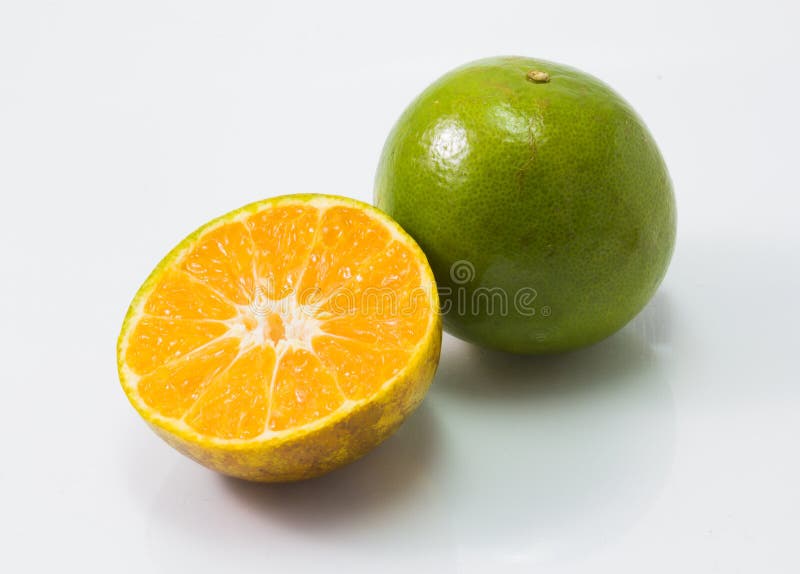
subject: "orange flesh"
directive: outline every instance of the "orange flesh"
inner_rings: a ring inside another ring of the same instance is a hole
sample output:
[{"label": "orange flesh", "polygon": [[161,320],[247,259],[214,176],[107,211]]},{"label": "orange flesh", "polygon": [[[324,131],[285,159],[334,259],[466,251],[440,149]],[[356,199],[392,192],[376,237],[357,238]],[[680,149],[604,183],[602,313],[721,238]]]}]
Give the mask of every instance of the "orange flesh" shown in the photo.
[{"label": "orange flesh", "polygon": [[419,341],[424,337],[432,310],[418,255],[402,240],[398,240],[384,223],[358,208],[336,205],[325,208],[302,203],[267,207],[239,221],[229,221],[201,235],[190,251],[171,264],[150,292],[130,331],[124,358],[127,366],[138,378],[137,392],[145,404],[162,416],[179,420],[203,435],[227,439],[253,439],[265,433],[303,426],[330,414],[349,402],[369,398],[404,367]]}]

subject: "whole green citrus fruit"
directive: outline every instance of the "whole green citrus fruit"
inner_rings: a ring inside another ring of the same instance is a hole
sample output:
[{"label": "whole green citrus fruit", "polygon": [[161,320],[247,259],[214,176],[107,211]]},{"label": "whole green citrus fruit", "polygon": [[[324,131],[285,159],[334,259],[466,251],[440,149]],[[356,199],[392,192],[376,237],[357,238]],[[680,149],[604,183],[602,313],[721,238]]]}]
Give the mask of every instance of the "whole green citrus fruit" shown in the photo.
[{"label": "whole green citrus fruit", "polygon": [[662,280],[672,254],[676,230],[676,213],[670,177],[660,152],[645,125],[628,103],[601,81],[576,69],[546,61],[519,57],[500,57],[473,62],[450,72],[428,87],[403,113],[386,141],[376,176],[375,202],[415,238],[428,256],[439,286],[445,328],[456,336],[491,348],[520,353],[547,353],[568,350],[596,342],[619,330],[645,306]]}]

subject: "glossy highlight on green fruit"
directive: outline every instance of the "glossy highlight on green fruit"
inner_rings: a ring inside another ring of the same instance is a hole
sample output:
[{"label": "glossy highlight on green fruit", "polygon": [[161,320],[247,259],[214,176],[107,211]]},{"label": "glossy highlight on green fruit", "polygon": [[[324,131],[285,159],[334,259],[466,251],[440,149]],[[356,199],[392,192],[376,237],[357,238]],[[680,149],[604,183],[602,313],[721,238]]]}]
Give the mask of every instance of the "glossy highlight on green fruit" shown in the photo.
[{"label": "glossy highlight on green fruit", "polygon": [[573,349],[599,341],[621,328],[647,304],[666,273],[676,238],[676,209],[670,176],[655,141],[633,108],[607,85],[592,76],[560,64],[521,57],[499,57],[472,62],[441,77],[416,98],[403,113],[386,141],[377,171],[374,194],[375,204],[399,222],[426,252],[439,286],[445,328],[452,334],[490,348],[519,353],[550,353]]}]

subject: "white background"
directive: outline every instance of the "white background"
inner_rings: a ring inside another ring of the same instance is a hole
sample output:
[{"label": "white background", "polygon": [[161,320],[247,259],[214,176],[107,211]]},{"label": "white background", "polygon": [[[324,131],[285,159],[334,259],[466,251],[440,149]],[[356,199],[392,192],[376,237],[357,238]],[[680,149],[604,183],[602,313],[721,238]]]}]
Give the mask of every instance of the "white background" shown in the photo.
[{"label": "white background", "polygon": [[[1,0],[0,5],[0,270],[1,427],[0,487],[0,569],[5,571],[224,572],[625,572],[800,572],[800,392],[797,372],[800,271],[798,219],[800,104],[798,13],[795,2],[530,1],[349,3],[148,1],[134,2]],[[674,179],[679,209],[679,239],[670,272],[650,306],[622,332],[593,348],[566,356],[528,359],[489,354],[447,337],[437,378],[423,406],[389,442],[356,464],[314,482],[260,487],[221,477],[176,454],[147,429],[128,404],[116,380],[115,341],[128,302],[152,267],[173,244],[208,219],[259,198],[294,192],[326,192],[370,200],[373,175],[385,136],[407,102],[440,74],[471,59],[500,54],[519,54],[561,61],[597,75],[619,90],[645,118],[664,154]]]}]

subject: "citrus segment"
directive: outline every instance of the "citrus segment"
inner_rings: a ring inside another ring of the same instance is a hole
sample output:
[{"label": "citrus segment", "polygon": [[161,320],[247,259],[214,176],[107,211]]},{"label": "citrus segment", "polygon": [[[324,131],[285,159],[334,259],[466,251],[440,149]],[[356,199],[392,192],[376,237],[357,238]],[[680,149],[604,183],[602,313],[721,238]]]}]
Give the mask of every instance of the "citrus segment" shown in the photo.
[{"label": "citrus segment", "polygon": [[323,366],[319,358],[313,353],[303,349],[291,349],[283,354],[277,370],[271,394],[269,425],[270,430],[281,430],[309,423],[334,411],[342,405],[345,399],[337,383],[335,376]]},{"label": "citrus segment", "polygon": [[210,231],[185,258],[181,267],[232,303],[239,304],[247,304],[251,298],[254,290],[253,257],[253,247],[251,238],[244,224],[236,222]]},{"label": "citrus segment", "polygon": [[202,392],[212,380],[236,358],[239,350],[239,340],[234,338],[225,338],[214,342],[196,352],[167,363],[141,378],[138,384],[138,391],[143,400],[149,407],[158,409],[165,416],[179,418],[196,402]]},{"label": "citrus segment", "polygon": [[260,280],[259,285],[266,295],[274,299],[281,299],[296,289],[299,278],[304,269],[308,254],[313,245],[320,217],[319,210],[312,206],[300,205],[290,205],[262,211],[251,216],[246,220],[255,248],[255,273]]},{"label": "citrus segment", "polygon": [[303,303],[318,303],[326,301],[336,292],[349,294],[349,290],[344,288],[347,281],[357,276],[361,266],[372,256],[376,256],[389,242],[391,237],[388,229],[360,210],[347,207],[339,206],[328,209],[321,218],[319,234],[311,251],[300,288],[300,295]]},{"label": "citrus segment", "polygon": [[146,314],[167,319],[228,319],[234,317],[237,312],[235,306],[228,299],[211,289],[205,286],[197,279],[184,272],[179,271],[171,273],[160,282],[146,303],[144,310]]},{"label": "citrus segment", "polygon": [[[291,480],[319,474],[357,457],[382,440],[418,405],[435,372],[441,337],[435,283],[424,256],[414,242],[384,214],[359,202],[328,196],[288,196],[248,206],[216,220],[191,235],[169,254],[142,287],[132,304],[120,335],[118,354],[122,384],[135,408],[162,437],[191,457],[222,472],[256,480]],[[369,420],[373,428],[362,429],[348,420]],[[289,447],[293,455],[278,454]]]},{"label": "citrus segment", "polygon": [[400,371],[408,358],[408,354],[405,350],[382,348],[343,338],[321,336],[314,339],[314,350],[325,364],[335,372],[341,388],[347,398],[354,400],[362,399],[375,393],[383,382],[391,378]]},{"label": "citrus segment", "polygon": [[228,327],[218,322],[163,318],[143,315],[136,323],[131,334],[126,355],[126,362],[133,372],[139,374],[149,373],[161,366],[179,358],[228,333]]},{"label": "citrus segment", "polygon": [[239,356],[228,368],[212,378],[211,382],[187,413],[184,420],[191,427],[201,433],[222,438],[252,438],[259,435],[264,431],[268,407],[268,389],[275,362],[275,352],[271,346],[258,347],[254,346]]}]

